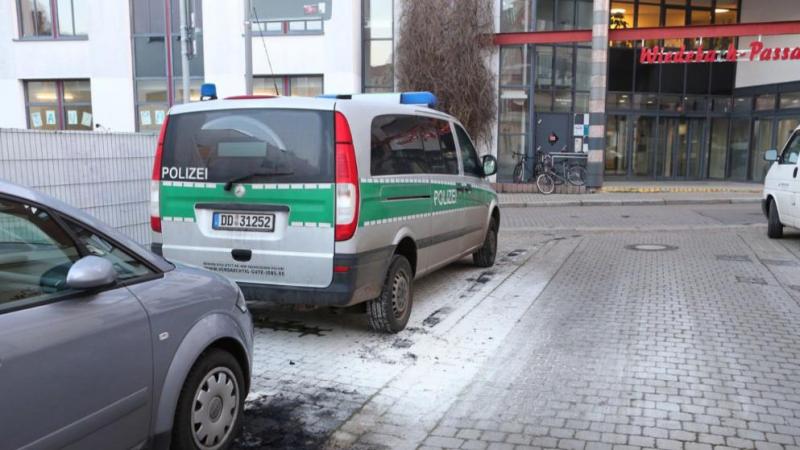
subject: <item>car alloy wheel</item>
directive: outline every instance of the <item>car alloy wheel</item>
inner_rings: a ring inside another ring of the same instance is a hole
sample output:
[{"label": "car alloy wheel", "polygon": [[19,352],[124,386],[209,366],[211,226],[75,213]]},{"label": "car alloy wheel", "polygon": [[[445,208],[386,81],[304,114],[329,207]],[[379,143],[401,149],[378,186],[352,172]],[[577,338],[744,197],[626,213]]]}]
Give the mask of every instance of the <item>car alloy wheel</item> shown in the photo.
[{"label": "car alloy wheel", "polygon": [[226,440],[237,420],[240,390],[235,376],[227,367],[215,367],[205,376],[196,391],[191,415],[192,435],[197,448],[208,450],[215,450],[221,447]]}]

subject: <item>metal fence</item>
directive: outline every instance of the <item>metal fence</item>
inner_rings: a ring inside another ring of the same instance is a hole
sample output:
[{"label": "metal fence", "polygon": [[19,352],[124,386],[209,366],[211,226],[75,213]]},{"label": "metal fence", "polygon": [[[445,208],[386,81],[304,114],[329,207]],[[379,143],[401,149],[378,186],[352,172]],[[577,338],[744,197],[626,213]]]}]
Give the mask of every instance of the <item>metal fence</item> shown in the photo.
[{"label": "metal fence", "polygon": [[149,182],[157,139],[154,134],[86,132],[56,132],[7,129],[0,129],[0,178],[30,187],[64,201],[83,210],[116,228],[138,242],[148,246],[150,240],[149,225]]}]

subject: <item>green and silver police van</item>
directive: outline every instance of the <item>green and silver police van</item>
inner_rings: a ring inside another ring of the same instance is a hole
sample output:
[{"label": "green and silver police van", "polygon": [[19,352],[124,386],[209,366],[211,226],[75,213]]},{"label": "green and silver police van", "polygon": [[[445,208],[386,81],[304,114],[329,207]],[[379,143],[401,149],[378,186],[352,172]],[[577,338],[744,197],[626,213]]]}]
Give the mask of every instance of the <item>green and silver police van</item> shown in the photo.
[{"label": "green and silver police van", "polygon": [[496,159],[490,155],[480,158],[464,127],[454,118],[432,108],[436,98],[429,93],[333,95],[325,98],[280,97],[268,98],[239,97],[174,106],[167,115],[159,137],[151,183],[151,223],[154,251],[173,261],[199,266],[225,275],[238,283],[249,302],[346,307],[365,303],[370,329],[387,332],[402,331],[411,315],[413,280],[470,255],[478,267],[494,265],[500,219],[497,196],[486,178],[496,172]]}]

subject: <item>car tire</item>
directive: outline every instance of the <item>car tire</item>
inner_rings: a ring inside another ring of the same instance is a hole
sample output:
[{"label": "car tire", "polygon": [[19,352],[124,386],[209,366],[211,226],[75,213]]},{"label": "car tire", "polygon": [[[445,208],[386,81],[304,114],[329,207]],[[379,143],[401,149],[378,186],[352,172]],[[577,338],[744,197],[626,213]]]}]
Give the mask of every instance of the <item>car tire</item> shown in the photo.
[{"label": "car tire", "polygon": [[410,263],[403,255],[393,255],[380,296],[366,303],[369,328],[374,331],[388,333],[396,333],[404,329],[409,320],[413,301],[413,273]]},{"label": "car tire", "polygon": [[192,368],[182,388],[176,410],[172,435],[172,448],[180,450],[224,450],[229,448],[239,432],[242,422],[245,396],[243,371],[235,357],[226,351],[214,349],[203,354]]},{"label": "car tire", "polygon": [[780,220],[779,213],[777,206],[774,199],[770,199],[768,211],[768,226],[767,233],[768,237],[774,239],[778,239],[783,237],[783,231],[784,227]]},{"label": "car tire", "polygon": [[497,220],[492,218],[489,225],[484,242],[481,248],[473,254],[473,262],[476,266],[484,268],[493,267],[496,257],[498,228]]}]

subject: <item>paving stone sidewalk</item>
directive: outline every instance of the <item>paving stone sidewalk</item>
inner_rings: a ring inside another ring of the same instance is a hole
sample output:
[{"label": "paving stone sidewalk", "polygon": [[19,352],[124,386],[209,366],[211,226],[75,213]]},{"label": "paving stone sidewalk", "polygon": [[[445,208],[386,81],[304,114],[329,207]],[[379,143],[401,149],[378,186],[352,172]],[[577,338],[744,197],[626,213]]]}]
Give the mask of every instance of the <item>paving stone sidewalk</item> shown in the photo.
[{"label": "paving stone sidewalk", "polygon": [[[768,241],[760,231],[739,231],[647,234],[587,235],[500,347],[425,440],[422,448],[509,449],[553,448],[587,450],[660,448],[677,450],[748,449],[800,449],[800,294],[784,283],[790,281],[789,267],[795,279],[800,261],[790,249],[797,247],[797,235],[787,242]],[[637,251],[630,247],[640,243],[665,245],[664,251]]]}]

